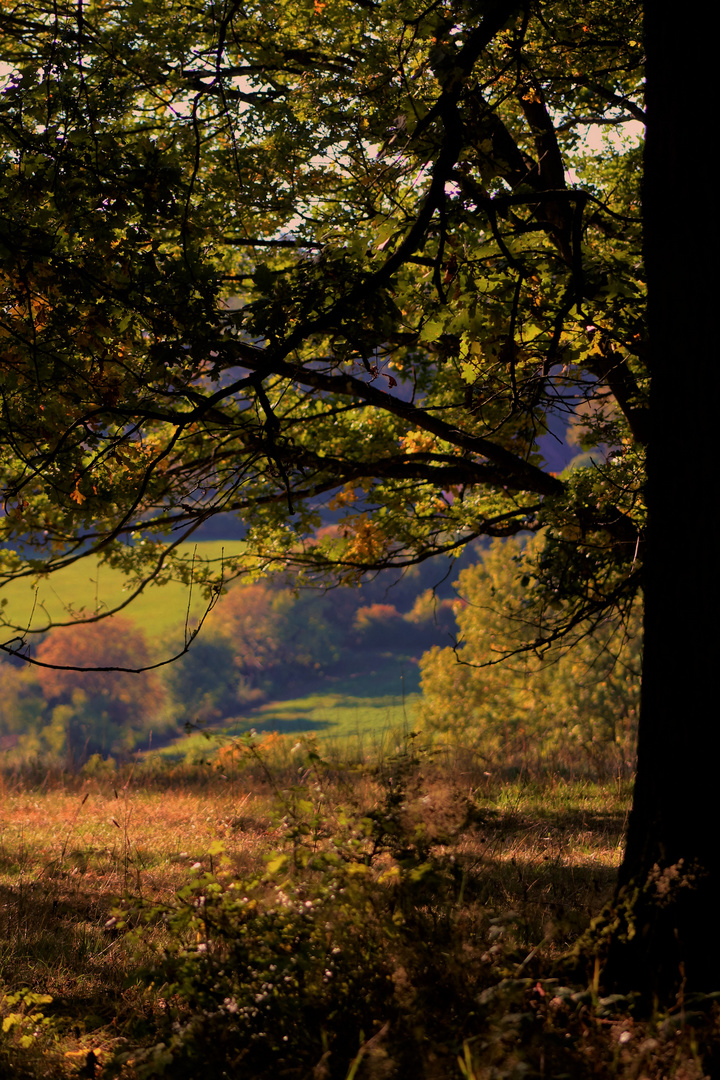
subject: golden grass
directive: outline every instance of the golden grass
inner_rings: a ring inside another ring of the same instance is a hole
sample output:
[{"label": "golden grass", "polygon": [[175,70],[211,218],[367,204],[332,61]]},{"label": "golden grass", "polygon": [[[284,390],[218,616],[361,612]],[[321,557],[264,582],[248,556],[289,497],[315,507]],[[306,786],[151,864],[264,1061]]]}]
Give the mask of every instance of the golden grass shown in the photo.
[{"label": "golden grass", "polygon": [[[108,923],[119,898],[128,894],[159,901],[168,898],[198,870],[192,867],[213,868],[212,844],[220,839],[236,873],[258,863],[273,839],[268,797],[254,792],[245,793],[220,781],[211,789],[149,790],[131,782],[127,787],[88,779],[50,790],[5,790],[0,821],[0,994],[24,987],[53,997],[51,1009],[58,1041],[40,1058],[32,1057],[30,1076],[76,1076],[91,1049],[101,1061],[114,1048],[126,1022],[137,1019],[148,1006],[147,993],[127,982],[138,957]],[[145,950],[151,950],[161,935],[159,930],[146,934]]]},{"label": "golden grass", "polygon": [[[8,1015],[1,995],[25,986],[54,998],[42,1011],[53,1017],[54,1041],[42,1035],[30,1049],[14,1048],[9,1076],[56,1077],[101,1076],[103,1065],[132,1028],[134,1039],[144,1020],[151,1032],[159,998],[132,978],[139,962],[164,940],[162,923],[147,927],[131,949],[111,921],[119,897],[132,896],[162,902],[202,871],[215,871],[221,848],[225,871],[241,877],[263,866],[263,856],[282,844],[282,830],[267,774],[240,770],[229,755],[224,769],[177,772],[172,782],[135,773],[88,778],[51,778],[30,788],[6,782],[0,821],[0,1011]],[[505,781],[457,760],[453,765],[429,765],[408,782],[402,808],[405,831],[424,830],[434,856],[463,871],[467,926],[471,928],[494,912],[513,913],[530,948],[540,947],[548,958],[563,954],[611,895],[622,848],[630,791],[629,783],[595,784],[551,778],[531,782]],[[322,780],[329,827],[340,803],[364,812],[381,806],[394,765],[390,760],[371,770],[332,771]],[[319,789],[311,772],[287,766],[274,776],[280,788],[301,782],[311,794]]]},{"label": "golden grass", "polygon": [[222,786],[210,792],[99,789],[95,781],[86,781],[76,790],[10,793],[3,800],[3,818],[0,828],[0,889],[51,888],[109,902],[132,887],[157,897],[177,887],[186,875],[187,865],[194,863],[210,864],[209,850],[218,837],[225,842],[229,856],[245,862],[269,842],[266,799],[264,810],[258,811],[257,796],[226,792]]}]

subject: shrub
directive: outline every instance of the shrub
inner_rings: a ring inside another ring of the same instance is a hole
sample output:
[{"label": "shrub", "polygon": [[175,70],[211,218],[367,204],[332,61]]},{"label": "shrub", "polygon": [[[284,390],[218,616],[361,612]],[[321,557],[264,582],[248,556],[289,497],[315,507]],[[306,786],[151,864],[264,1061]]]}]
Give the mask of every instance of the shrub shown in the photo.
[{"label": "shrub", "polygon": [[[364,1056],[384,1059],[385,1075],[410,1075],[420,1060],[425,1039],[422,1014],[430,996],[442,999],[453,982],[452,1000],[470,1011],[474,977],[449,960],[443,949],[452,939],[453,903],[461,886],[460,876],[432,856],[427,831],[403,812],[417,769],[414,755],[405,751],[389,762],[394,774],[387,778],[384,800],[368,812],[356,804],[330,809],[324,797],[326,767],[312,746],[306,745],[300,772],[315,782],[276,793],[280,845],[267,859],[264,871],[237,879],[221,862],[215,872],[197,867],[197,878],[178,893],[175,902],[151,908],[129,904],[118,913],[121,920],[165,921],[170,940],[146,975],[166,1001],[165,1024],[152,1046],[129,1052],[118,1063],[131,1058],[138,1077],[167,1075],[186,1080],[202,1074],[264,1076],[271,1065],[274,1075],[307,1076],[315,1069],[328,1080],[353,1075]],[[258,758],[252,737],[237,744]],[[211,854],[221,856],[220,843]]]}]

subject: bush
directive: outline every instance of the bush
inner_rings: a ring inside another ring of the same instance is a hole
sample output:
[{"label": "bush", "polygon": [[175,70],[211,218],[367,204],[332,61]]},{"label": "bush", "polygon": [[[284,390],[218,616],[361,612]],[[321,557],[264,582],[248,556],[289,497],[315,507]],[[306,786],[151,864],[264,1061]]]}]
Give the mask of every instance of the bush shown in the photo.
[{"label": "bush", "polygon": [[[174,903],[151,908],[129,906],[118,913],[122,921],[140,918],[146,926],[162,918],[171,939],[145,977],[160,990],[167,1005],[165,1026],[154,1045],[127,1053],[139,1077],[170,1075],[181,1080],[207,1075],[265,1076],[271,1062],[273,1074],[297,1077],[313,1074],[345,1080],[366,1056],[384,1059],[386,1071],[376,1075],[411,1075],[423,1053],[422,1011],[431,996],[442,1000],[453,982],[452,1000],[470,1011],[474,977],[449,960],[442,948],[451,942],[454,901],[461,886],[460,876],[431,855],[428,832],[404,815],[405,803],[417,772],[417,758],[405,750],[391,762],[383,802],[368,813],[353,803],[330,809],[324,797],[326,767],[310,744],[301,761],[301,773],[311,773],[316,782],[276,793],[281,846],[267,857],[264,872],[236,879],[221,861],[216,871],[197,869],[197,879],[179,892]],[[250,756],[259,756],[250,736],[242,744]],[[221,844],[210,853],[221,860]]]}]

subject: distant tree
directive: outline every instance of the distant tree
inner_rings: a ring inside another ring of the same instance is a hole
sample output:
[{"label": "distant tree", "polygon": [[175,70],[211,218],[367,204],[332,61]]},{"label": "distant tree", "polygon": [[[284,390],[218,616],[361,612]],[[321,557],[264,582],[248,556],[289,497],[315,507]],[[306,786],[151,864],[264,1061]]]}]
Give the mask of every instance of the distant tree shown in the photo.
[{"label": "distant tree", "polygon": [[353,627],[356,631],[361,645],[367,648],[383,650],[398,648],[402,651],[403,623],[402,616],[393,604],[381,603],[375,603],[358,607],[353,622]]},{"label": "distant tree", "polygon": [[[418,719],[430,727],[462,738],[496,761],[523,760],[589,764],[630,773],[634,757],[640,691],[641,635],[639,602],[629,607],[624,618],[606,616],[577,625],[574,648],[552,647],[537,652],[527,647],[544,635],[536,600],[537,583],[521,573],[522,542],[514,540],[494,541],[479,563],[459,574],[455,606],[459,643],[456,648],[434,648],[421,659],[423,699],[418,707]],[[541,547],[541,538],[530,546]]]},{"label": "distant tree", "polygon": [[246,586],[234,586],[220,601],[211,616],[210,626],[230,644],[237,668],[250,673],[268,669],[278,662],[284,652],[284,634],[286,621],[293,604],[292,593],[283,589],[275,590],[263,584]]},{"label": "distant tree", "polygon": [[209,627],[231,648],[237,669],[250,686],[262,685],[272,671],[274,684],[281,684],[304,670],[317,671],[330,664],[338,657],[338,639],[323,612],[322,597],[306,592],[296,596],[289,588],[264,584],[246,586],[235,585],[220,601],[209,619]]},{"label": "distant tree", "polygon": [[[63,731],[68,758],[76,765],[93,753],[107,753],[132,746],[139,732],[148,730],[159,718],[164,702],[164,693],[158,675],[153,671],[101,670],[105,668],[141,669],[151,663],[150,653],[143,633],[129,620],[117,617],[110,620],[52,631],[37,648],[37,678],[46,700],[54,707],[53,725],[56,730],[56,743]],[[79,666],[89,670],[72,670]]]},{"label": "distant tree", "polygon": [[165,670],[164,679],[171,697],[173,714],[178,719],[207,723],[235,714],[241,706],[256,702],[264,696],[261,690],[251,685],[251,680],[243,674],[237,660],[232,641],[222,634],[210,631],[198,639],[186,654]]},{"label": "distant tree", "polygon": [[451,601],[437,599],[429,589],[414,597],[414,603],[409,612],[400,612],[395,604],[385,603],[362,604],[356,610],[352,624],[354,632],[350,640],[351,645],[364,650],[384,651],[409,658],[417,658],[428,648],[439,640],[448,640],[450,630],[454,628]]},{"label": "distant tree", "polygon": [[8,662],[1,662],[0,667],[0,737],[6,738],[9,746],[15,740],[26,740],[31,749],[39,750],[38,733],[47,721],[47,706],[37,674],[33,669],[27,667],[21,668]]},{"label": "distant tree", "polygon": [[454,611],[455,607],[454,601],[448,598],[440,599],[433,589],[426,589],[416,595],[411,609],[403,617],[410,631],[410,639],[415,641],[415,648],[420,647],[423,651],[440,641],[446,643],[454,637],[455,629]]}]

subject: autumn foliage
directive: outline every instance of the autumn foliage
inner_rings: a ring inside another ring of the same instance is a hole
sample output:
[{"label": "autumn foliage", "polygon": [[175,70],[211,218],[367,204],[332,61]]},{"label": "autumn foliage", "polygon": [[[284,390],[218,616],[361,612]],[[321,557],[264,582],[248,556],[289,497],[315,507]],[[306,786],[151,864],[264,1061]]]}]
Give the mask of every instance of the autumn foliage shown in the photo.
[{"label": "autumn foliage", "polygon": [[[556,769],[581,760],[595,773],[629,774],[633,768],[638,719],[642,641],[639,602],[616,619],[604,618],[578,626],[573,642],[562,641],[541,650],[531,646],[543,628],[530,601],[538,586],[519,570],[518,558],[524,545],[516,539],[494,542],[479,563],[460,572],[455,607],[457,646],[431,649],[420,660],[423,696],[416,715],[427,727],[473,744],[488,761],[516,762],[522,767],[548,765]],[[538,550],[542,540],[529,541]]]},{"label": "autumn foliage", "polygon": [[[54,631],[38,647],[37,658],[44,666],[38,668],[38,679],[48,701],[69,701],[77,690],[99,700],[120,724],[139,712],[154,712],[162,702],[162,688],[157,673],[138,670],[151,664],[150,652],[143,633],[130,620],[116,617],[109,620]],[[102,668],[119,668],[136,670],[111,671]],[[90,669],[85,671],[72,669],[80,666]]]},{"label": "autumn foliage", "polygon": [[[49,719],[42,731],[45,744],[57,753],[65,752],[71,764],[76,765],[93,753],[107,754],[132,747],[141,731],[150,731],[161,714],[165,697],[163,685],[155,671],[141,670],[151,664],[151,655],[143,634],[132,622],[118,617],[97,623],[55,630],[42,642],[37,651],[37,658],[43,666],[37,667],[37,680],[48,705]],[[89,670],[73,670],[79,666]],[[129,670],[102,670],[120,668]]]}]

